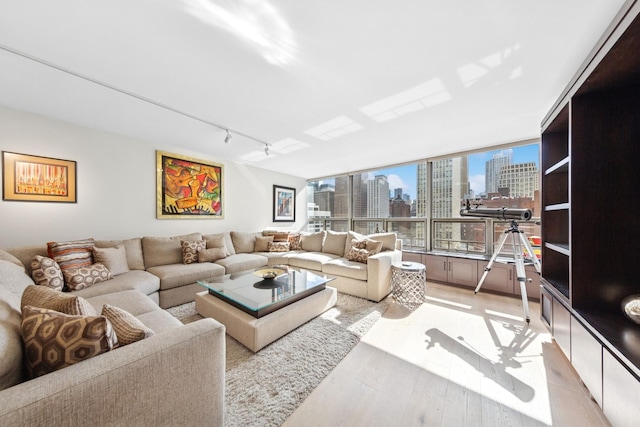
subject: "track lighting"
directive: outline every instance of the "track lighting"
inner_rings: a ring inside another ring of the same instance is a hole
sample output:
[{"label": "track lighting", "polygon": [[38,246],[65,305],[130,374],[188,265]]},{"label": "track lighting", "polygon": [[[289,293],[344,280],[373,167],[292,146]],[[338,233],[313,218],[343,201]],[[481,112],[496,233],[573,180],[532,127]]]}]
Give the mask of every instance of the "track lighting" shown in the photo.
[{"label": "track lighting", "polygon": [[225,143],[229,143],[229,141],[230,141],[232,137],[228,129],[226,129],[226,135],[224,141]]},{"label": "track lighting", "polygon": [[269,154],[269,144],[265,144],[265,148],[264,150],[266,155],[268,156]]}]

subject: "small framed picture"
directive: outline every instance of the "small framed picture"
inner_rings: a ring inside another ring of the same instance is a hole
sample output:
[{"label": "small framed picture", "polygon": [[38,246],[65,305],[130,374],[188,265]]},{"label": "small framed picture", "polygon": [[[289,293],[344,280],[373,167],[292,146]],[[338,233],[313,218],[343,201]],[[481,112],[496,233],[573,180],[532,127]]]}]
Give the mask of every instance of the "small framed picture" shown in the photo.
[{"label": "small framed picture", "polygon": [[76,190],[76,162],[73,161],[2,151],[3,173],[3,200],[12,201],[57,202],[77,203]]},{"label": "small framed picture", "polygon": [[277,185],[273,185],[273,222],[295,222],[296,190],[292,188]]}]

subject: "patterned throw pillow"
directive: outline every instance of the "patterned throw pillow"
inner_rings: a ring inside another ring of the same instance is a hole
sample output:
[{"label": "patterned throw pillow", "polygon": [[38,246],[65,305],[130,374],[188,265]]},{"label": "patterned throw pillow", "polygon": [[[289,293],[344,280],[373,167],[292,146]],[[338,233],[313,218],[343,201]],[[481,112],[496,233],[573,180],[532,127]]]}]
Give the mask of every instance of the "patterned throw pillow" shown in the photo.
[{"label": "patterned throw pillow", "polygon": [[56,261],[50,258],[36,255],[31,263],[32,277],[37,285],[48,287],[57,291],[62,291],[64,284],[64,278],[61,270]]},{"label": "patterned throw pillow", "polygon": [[219,248],[215,248],[205,249],[198,251],[198,263],[209,262],[214,262],[218,260],[222,259],[226,257],[226,251],[224,247]]},{"label": "patterned throw pillow", "polygon": [[268,247],[268,252],[287,252],[290,250],[290,246],[289,242],[269,242]]},{"label": "patterned throw pillow", "polygon": [[302,250],[302,238],[301,234],[290,234],[288,237],[288,241],[290,246],[290,250]]},{"label": "patterned throw pillow", "polygon": [[90,286],[112,279],[112,276],[107,268],[102,263],[96,263],[86,267],[67,269],[63,271],[66,286],[68,290],[75,291],[90,287]]},{"label": "patterned throw pillow", "polygon": [[354,239],[352,240],[351,241],[351,247],[353,248],[362,249],[366,249],[367,243],[366,239],[358,240]]},{"label": "patterned throw pillow", "polygon": [[99,248],[94,246],[93,250],[93,255],[95,262],[103,264],[110,272],[113,277],[130,271],[127,260],[125,245],[121,244],[114,247]]},{"label": "patterned throw pillow", "polygon": [[58,264],[63,272],[68,268],[76,268],[88,266],[94,263],[92,253],[94,245],[94,239],[88,239],[64,242],[50,242],[47,244],[49,257],[54,259]]},{"label": "patterned throw pillow", "polygon": [[255,247],[254,251],[259,252],[264,252],[268,251],[268,244],[275,241],[273,235],[269,235],[271,236],[256,236]]},{"label": "patterned throw pillow", "polygon": [[61,369],[113,349],[117,344],[117,338],[109,321],[103,316],[74,316],[47,309],[25,306],[23,312],[21,331],[25,348],[26,363],[29,374],[33,378]]},{"label": "patterned throw pillow", "polygon": [[119,346],[121,347],[154,335],[154,332],[146,326],[138,319],[130,313],[120,308],[106,304],[102,308],[102,316],[105,316],[111,323],[115,332]]},{"label": "patterned throw pillow", "polygon": [[184,240],[180,242],[182,250],[183,264],[189,264],[198,262],[198,251],[206,249],[206,240],[184,241]]},{"label": "patterned throw pillow", "polygon": [[24,289],[21,301],[21,310],[27,305],[54,310],[63,313],[71,315],[92,316],[96,316],[97,312],[94,308],[88,301],[81,297],[73,294],[59,292],[44,286],[29,285]]},{"label": "patterned throw pillow", "polygon": [[352,246],[347,252],[344,256],[350,261],[364,263],[366,264],[369,256],[371,255],[369,251]]}]

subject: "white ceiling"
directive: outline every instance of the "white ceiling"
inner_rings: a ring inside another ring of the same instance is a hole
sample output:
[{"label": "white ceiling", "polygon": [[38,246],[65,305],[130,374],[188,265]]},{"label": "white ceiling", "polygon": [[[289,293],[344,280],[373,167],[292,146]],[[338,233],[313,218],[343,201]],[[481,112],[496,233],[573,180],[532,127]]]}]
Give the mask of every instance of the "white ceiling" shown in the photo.
[{"label": "white ceiling", "polygon": [[[218,161],[239,161],[305,178],[316,178],[537,137],[542,119],[623,4],[625,0],[397,0],[304,0],[109,0],[0,0],[0,104],[85,126],[200,153]],[[210,122],[232,129],[233,140],[225,145],[224,131],[203,122]],[[261,144],[243,137],[235,130],[273,145],[266,157]]]}]

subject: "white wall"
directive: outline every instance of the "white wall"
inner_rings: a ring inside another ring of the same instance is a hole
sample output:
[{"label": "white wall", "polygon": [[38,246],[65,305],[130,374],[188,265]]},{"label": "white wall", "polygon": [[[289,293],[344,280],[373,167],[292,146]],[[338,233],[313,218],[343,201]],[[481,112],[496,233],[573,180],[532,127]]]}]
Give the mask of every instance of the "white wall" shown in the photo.
[{"label": "white wall", "polygon": [[[116,239],[146,236],[170,236],[198,231],[205,233],[236,230],[241,231],[258,231],[268,228],[300,230],[306,223],[306,183],[304,179],[185,151],[175,147],[160,146],[110,133],[93,130],[32,114],[0,107],[0,150],[77,161],[77,203],[59,203],[0,201],[0,248],[92,237],[98,239]],[[221,163],[224,167],[224,219],[156,219],[156,149],[189,157]],[[272,223],[272,197],[274,184],[296,188],[296,223]]]}]

